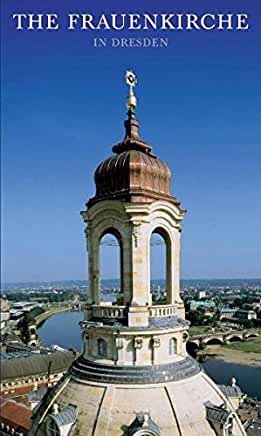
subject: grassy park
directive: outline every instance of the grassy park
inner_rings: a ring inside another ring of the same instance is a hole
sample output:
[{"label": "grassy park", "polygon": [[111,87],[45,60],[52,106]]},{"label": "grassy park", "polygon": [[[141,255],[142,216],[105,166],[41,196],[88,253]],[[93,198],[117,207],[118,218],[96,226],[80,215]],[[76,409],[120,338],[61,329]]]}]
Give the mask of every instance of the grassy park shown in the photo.
[{"label": "grassy park", "polygon": [[190,336],[202,335],[204,334],[211,333],[211,327],[209,326],[193,326],[189,328],[189,332]]},{"label": "grassy park", "polygon": [[69,310],[68,307],[69,306],[54,306],[42,313],[40,315],[35,318],[37,326],[38,327],[48,318],[53,315],[57,313],[63,312]]},{"label": "grassy park", "polygon": [[248,341],[240,342],[236,342],[223,346],[227,349],[239,351],[246,353],[261,353],[261,338],[256,338],[258,339],[252,339]]}]

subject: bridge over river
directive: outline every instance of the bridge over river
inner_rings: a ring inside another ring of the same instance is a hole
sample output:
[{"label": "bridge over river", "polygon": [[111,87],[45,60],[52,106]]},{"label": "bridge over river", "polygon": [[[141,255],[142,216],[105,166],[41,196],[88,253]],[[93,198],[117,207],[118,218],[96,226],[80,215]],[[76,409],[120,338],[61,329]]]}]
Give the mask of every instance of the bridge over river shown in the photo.
[{"label": "bridge over river", "polygon": [[239,341],[246,341],[250,339],[261,337],[261,329],[251,329],[247,330],[233,330],[222,332],[213,332],[200,335],[194,335],[190,336],[187,342],[188,347],[193,349],[201,349],[208,345],[217,344],[228,344],[232,342]]}]

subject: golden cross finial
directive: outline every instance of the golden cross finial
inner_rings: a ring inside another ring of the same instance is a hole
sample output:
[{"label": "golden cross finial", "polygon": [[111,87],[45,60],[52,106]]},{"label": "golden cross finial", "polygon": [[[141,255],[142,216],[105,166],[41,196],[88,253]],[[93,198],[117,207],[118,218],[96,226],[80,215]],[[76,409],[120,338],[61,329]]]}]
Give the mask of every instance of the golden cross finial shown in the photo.
[{"label": "golden cross finial", "polygon": [[125,75],[125,79],[127,84],[129,87],[129,91],[128,96],[126,102],[126,104],[128,111],[134,111],[136,107],[137,103],[136,98],[134,94],[133,89],[136,85],[137,83],[137,79],[133,71],[127,70]]}]

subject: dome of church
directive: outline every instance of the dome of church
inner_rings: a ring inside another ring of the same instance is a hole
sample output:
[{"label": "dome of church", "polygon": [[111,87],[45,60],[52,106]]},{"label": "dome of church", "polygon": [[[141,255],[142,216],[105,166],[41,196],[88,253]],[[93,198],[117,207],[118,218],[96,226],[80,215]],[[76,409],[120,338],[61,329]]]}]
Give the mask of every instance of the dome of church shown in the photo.
[{"label": "dome of church", "polygon": [[171,174],[169,169],[163,161],[139,150],[128,150],[110,157],[102,162],[98,167],[95,173],[96,192],[96,196],[100,197],[126,194],[130,193],[138,195],[145,192],[153,194],[161,194],[169,195],[170,191],[169,187]]},{"label": "dome of church", "polygon": [[96,195],[91,201],[91,203],[104,199],[119,199],[130,202],[145,202],[149,203],[156,199],[163,198],[170,200],[179,205],[179,203],[170,193],[170,187],[171,173],[166,163],[161,160],[151,153],[151,146],[139,139],[138,128],[139,124],[133,112],[129,110],[128,118],[125,122],[126,135],[123,141],[113,147],[114,154],[100,163],[95,172]]},{"label": "dome of church", "polygon": [[[57,412],[56,419],[57,423],[62,423],[66,417],[68,407],[74,407],[74,418],[69,422],[72,433],[60,433],[65,435],[104,436],[212,436],[241,436],[245,435],[244,429],[232,406],[216,384],[188,357],[171,368],[172,377],[166,374],[165,380],[157,381],[156,368],[150,370],[151,381],[146,384],[147,379],[146,368],[140,368],[140,377],[134,383],[135,372],[128,368],[119,368],[113,384],[108,372],[109,368],[100,364],[100,368],[86,367],[83,361],[79,361],[59,384],[45,396],[40,406],[36,411],[37,418],[34,422],[34,434],[40,436],[49,436],[48,427],[53,417],[54,404]],[[113,366],[110,370],[111,376],[114,370]],[[63,428],[61,424],[57,427]]]}]

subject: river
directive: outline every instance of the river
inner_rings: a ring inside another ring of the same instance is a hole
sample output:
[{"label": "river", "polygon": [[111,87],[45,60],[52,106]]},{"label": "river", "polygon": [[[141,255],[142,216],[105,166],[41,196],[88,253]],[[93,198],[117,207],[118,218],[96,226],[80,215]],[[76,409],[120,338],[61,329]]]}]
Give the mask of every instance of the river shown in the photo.
[{"label": "river", "polygon": [[[68,348],[72,347],[80,352],[81,348],[80,329],[79,323],[83,318],[83,312],[62,312],[54,315],[45,321],[38,329],[38,333],[44,344],[49,346],[55,344],[64,348]],[[248,366],[225,362],[221,360],[209,360],[202,364],[206,372],[219,384],[226,384],[230,383],[232,377],[235,377],[239,386],[241,387],[242,391],[253,397],[257,397],[261,401],[261,368]]]}]

